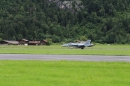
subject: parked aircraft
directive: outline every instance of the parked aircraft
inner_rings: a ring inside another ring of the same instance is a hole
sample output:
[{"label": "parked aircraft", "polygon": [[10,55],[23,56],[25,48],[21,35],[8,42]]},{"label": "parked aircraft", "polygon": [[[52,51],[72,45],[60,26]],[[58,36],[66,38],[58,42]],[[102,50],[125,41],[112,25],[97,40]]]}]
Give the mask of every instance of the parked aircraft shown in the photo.
[{"label": "parked aircraft", "polygon": [[66,47],[72,47],[73,48],[74,47],[84,49],[86,47],[90,47],[94,45],[95,44],[91,44],[91,40],[87,40],[86,42],[74,43],[70,43],[64,44],[61,46]]}]

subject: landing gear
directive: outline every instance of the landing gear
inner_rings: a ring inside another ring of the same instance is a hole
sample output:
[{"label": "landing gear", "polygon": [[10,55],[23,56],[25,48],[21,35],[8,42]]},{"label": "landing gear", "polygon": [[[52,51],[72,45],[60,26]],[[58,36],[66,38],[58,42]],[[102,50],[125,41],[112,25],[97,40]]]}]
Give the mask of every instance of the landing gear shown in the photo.
[{"label": "landing gear", "polygon": [[84,49],[86,47],[81,47],[81,49]]}]

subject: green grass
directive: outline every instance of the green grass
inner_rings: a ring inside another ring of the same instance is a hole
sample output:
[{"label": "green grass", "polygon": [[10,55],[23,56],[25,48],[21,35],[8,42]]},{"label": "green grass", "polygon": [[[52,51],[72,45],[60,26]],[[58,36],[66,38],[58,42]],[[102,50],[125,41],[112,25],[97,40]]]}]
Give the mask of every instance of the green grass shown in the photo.
[{"label": "green grass", "polygon": [[86,47],[86,48],[82,50],[83,49],[72,49],[64,47],[61,47],[61,45],[57,45],[45,46],[0,46],[0,54],[75,54],[82,55],[80,54],[87,55],[125,55],[130,56],[130,45],[110,45],[110,46],[106,44],[102,45],[98,44],[99,45],[96,45],[92,47]]},{"label": "green grass", "polygon": [[[68,61],[13,61],[1,60],[0,63],[0,86],[129,86],[130,84],[130,78],[129,80],[130,74],[130,63],[128,62],[88,62]],[[54,45],[50,46],[0,46],[0,53],[3,54],[10,54],[8,53],[15,54],[74,54],[93,55],[126,55],[130,56],[130,46],[128,45],[109,45],[111,46],[105,45],[97,45],[93,47],[88,47],[83,50],[79,49],[71,49],[63,47],[59,45]]]},{"label": "green grass", "polygon": [[68,61],[0,61],[0,86],[129,86],[130,84],[130,63],[126,62],[86,62]]}]

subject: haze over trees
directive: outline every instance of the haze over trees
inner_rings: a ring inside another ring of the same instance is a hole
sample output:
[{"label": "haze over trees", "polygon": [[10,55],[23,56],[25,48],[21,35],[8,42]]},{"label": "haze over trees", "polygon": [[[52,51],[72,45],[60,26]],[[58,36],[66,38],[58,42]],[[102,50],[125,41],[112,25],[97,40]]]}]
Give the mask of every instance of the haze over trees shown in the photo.
[{"label": "haze over trees", "polygon": [[[40,40],[45,39],[47,38],[52,39],[53,42],[59,42],[64,41],[68,42],[69,41],[78,40],[84,36],[91,40],[95,42],[104,43],[130,43],[130,0],[72,0],[72,6],[70,9],[66,7],[61,9],[57,3],[50,0],[2,0],[0,3],[0,40],[4,39],[11,40],[19,40],[23,38],[25,38],[29,40]],[[77,1],[81,1],[81,3],[77,5]],[[59,1],[63,2],[66,0],[61,0]]]}]

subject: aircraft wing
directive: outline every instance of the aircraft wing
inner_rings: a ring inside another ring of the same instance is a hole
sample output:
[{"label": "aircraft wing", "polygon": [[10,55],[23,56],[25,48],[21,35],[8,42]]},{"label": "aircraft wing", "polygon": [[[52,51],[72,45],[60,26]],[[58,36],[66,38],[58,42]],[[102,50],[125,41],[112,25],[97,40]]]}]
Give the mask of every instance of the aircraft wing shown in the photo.
[{"label": "aircraft wing", "polygon": [[61,46],[66,47],[78,47],[80,45],[77,43],[67,43],[69,44],[64,44]]}]

